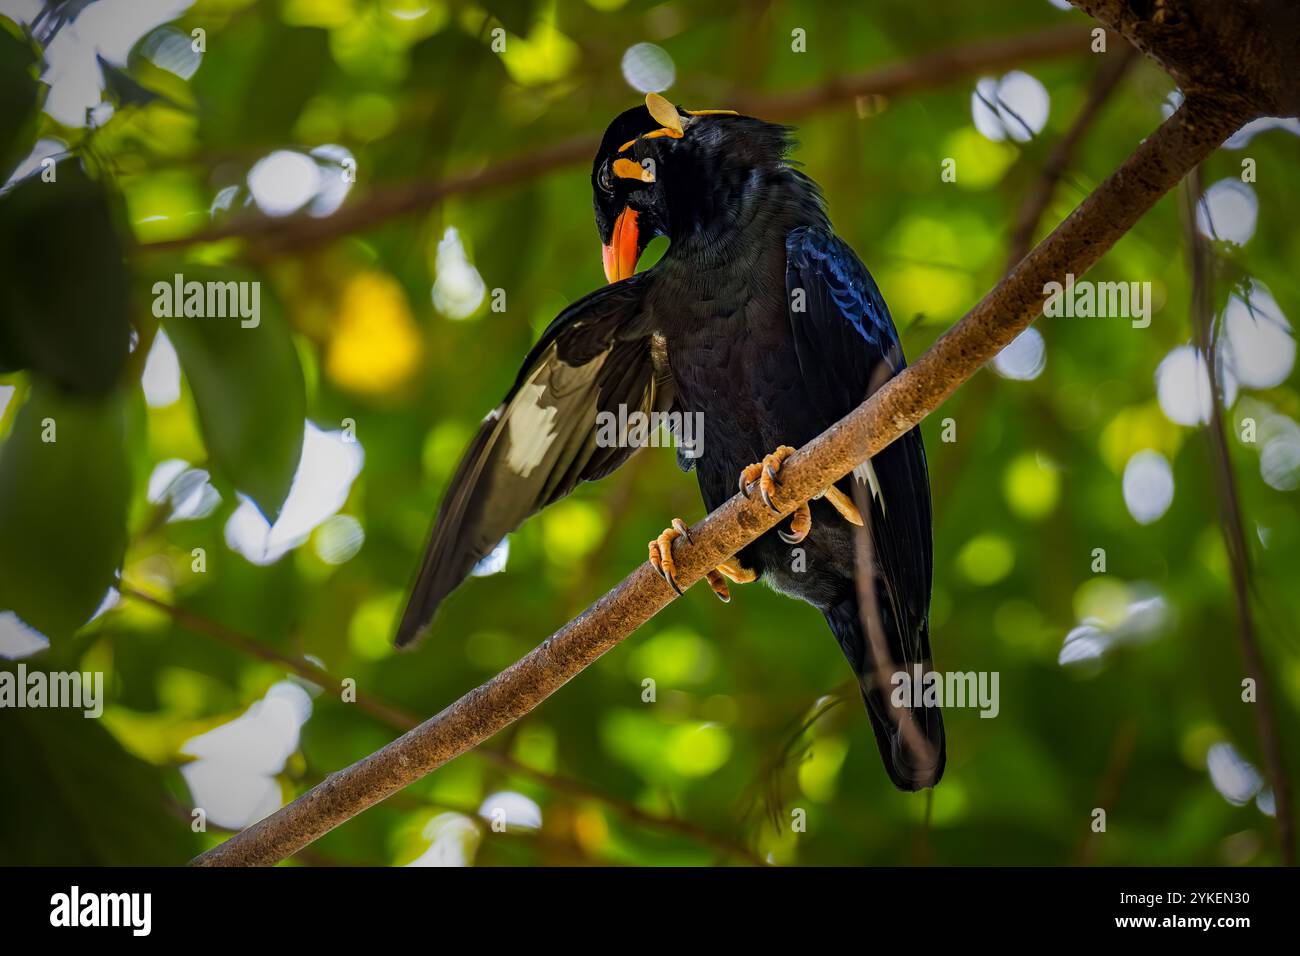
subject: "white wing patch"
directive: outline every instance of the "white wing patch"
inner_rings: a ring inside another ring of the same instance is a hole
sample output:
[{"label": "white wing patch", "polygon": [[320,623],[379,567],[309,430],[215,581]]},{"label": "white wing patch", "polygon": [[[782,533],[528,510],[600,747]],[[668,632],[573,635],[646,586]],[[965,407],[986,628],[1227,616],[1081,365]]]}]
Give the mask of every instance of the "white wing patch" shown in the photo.
[{"label": "white wing patch", "polygon": [[857,481],[864,481],[869,485],[872,496],[880,501],[882,513],[885,509],[885,502],[882,495],[879,482],[871,460],[868,460],[855,467],[852,473]]},{"label": "white wing patch", "polygon": [[543,460],[558,434],[552,426],[559,410],[555,407],[543,407],[539,402],[546,392],[546,386],[530,381],[520,388],[513,402],[507,421],[510,443],[507,455],[507,465],[522,478],[527,478]]}]

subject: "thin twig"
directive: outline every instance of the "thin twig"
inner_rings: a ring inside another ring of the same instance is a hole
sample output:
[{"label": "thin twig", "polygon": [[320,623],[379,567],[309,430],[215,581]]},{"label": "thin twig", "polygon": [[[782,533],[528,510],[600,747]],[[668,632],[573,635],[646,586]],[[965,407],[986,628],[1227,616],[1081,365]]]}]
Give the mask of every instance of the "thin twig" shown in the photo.
[{"label": "thin twig", "polygon": [[[469,194],[529,180],[561,167],[590,160],[599,146],[599,135],[584,134],[470,171],[441,178],[373,189],[368,195],[325,218],[299,215],[278,218],[251,213],[191,235],[142,245],[137,248],[148,253],[173,251],[198,244],[240,237],[258,242],[261,255],[304,248],[375,227],[395,217],[422,212],[454,195]],[[967,44],[925,54],[908,61],[851,76],[834,78],[801,91],[781,94],[734,93],[730,104],[740,112],[775,120],[794,119],[864,95],[893,95],[931,88],[977,72],[1088,51],[1090,36],[1085,29],[1070,27]]]},{"label": "thin twig", "polygon": [[[897,727],[907,742],[911,762],[921,767],[933,767],[937,761],[929,740],[918,725],[912,706],[908,704],[894,705],[892,693],[894,675],[899,673],[900,662],[894,660],[890,651],[877,598],[876,585],[876,562],[873,536],[876,532],[871,525],[871,500],[855,480],[853,488],[855,502],[865,524],[853,529],[855,552],[855,586],[861,623],[867,638],[867,648],[873,662],[871,679],[879,690],[889,718]],[[909,682],[916,677],[912,672],[905,672]],[[921,694],[922,688],[914,685],[913,694]],[[929,661],[914,662],[924,667]],[[895,619],[901,621],[902,617],[896,613]],[[912,662],[902,661],[904,667]],[[891,601],[897,600],[892,593]]]},{"label": "thin twig", "polygon": [[1278,836],[1282,859],[1287,866],[1295,866],[1294,828],[1288,780],[1273,704],[1271,681],[1266,672],[1256,633],[1252,603],[1250,557],[1241,506],[1227,440],[1213,320],[1211,249],[1197,226],[1197,208],[1202,193],[1199,168],[1190,173],[1183,192],[1184,229],[1187,240],[1192,282],[1192,314],[1196,344],[1209,372],[1210,414],[1205,427],[1213,467],[1222,536],[1229,561],[1239,626],[1238,631],[1246,668],[1255,686],[1256,696],[1253,708],[1257,722],[1267,777],[1273,790]]},{"label": "thin twig", "polygon": [[1138,55],[1134,47],[1124,43],[1123,49],[1107,56],[1095,76],[1083,105],[1066,132],[1055,144],[1021,204],[1008,246],[1007,272],[1016,265],[1031,248],[1033,236],[1052,199],[1057,185],[1069,166],[1075,152],[1106,102]]},{"label": "thin twig", "polygon": [[[1121,725],[1113,739],[1103,776],[1096,794],[1094,806],[1109,814],[1115,805],[1124,778],[1130,766],[1138,736],[1138,721],[1134,718],[1128,718]],[[1090,866],[1097,843],[1098,833],[1089,828],[1079,842],[1075,857],[1075,866]]]}]

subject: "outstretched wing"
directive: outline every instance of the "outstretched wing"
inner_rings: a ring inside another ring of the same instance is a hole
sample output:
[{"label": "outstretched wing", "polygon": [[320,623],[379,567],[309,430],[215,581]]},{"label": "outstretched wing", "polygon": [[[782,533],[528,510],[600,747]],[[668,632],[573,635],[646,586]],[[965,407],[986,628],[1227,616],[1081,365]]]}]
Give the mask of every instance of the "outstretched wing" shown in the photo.
[{"label": "outstretched wing", "polygon": [[[815,407],[828,425],[842,418],[906,365],[890,313],[872,277],[850,247],[827,229],[806,227],[793,230],[787,238],[787,288],[793,334],[801,372]],[[928,617],[932,571],[932,522],[927,465],[919,427],[915,427],[853,472],[855,480],[869,487],[872,503],[870,521],[873,544],[893,618],[901,625],[893,651],[902,657],[895,664],[910,664],[929,658]]]},{"label": "outstretched wing", "polygon": [[573,304],[554,320],[527,357],[515,383],[503,402],[486,417],[451,481],[435,521],[431,538],[395,639],[398,646],[409,644],[428,628],[441,601],[468,576],[474,565],[529,516],[569,493],[580,481],[597,479],[611,473],[637,450],[619,430],[634,412],[662,411],[671,404],[672,391],[665,374],[657,374],[651,353],[651,334],[643,307],[644,285],[639,276],[604,287]]}]

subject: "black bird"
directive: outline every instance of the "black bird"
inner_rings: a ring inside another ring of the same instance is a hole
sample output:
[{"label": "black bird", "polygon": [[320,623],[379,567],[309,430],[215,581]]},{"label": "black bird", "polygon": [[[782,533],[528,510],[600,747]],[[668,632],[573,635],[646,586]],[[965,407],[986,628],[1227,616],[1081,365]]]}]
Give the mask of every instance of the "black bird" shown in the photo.
[{"label": "black bird", "polygon": [[[509,531],[580,483],[608,475],[635,452],[645,436],[620,433],[613,442],[599,423],[634,412],[702,415],[704,430],[696,458],[677,452],[682,470],[695,470],[706,508],[713,511],[739,489],[784,512],[797,503],[781,501],[779,470],[783,458],[839,420],[905,365],[887,305],[863,263],[832,230],[819,188],[789,161],[791,129],[727,111],[685,111],[652,93],[644,106],[625,111],[608,128],[592,168],[594,206],[609,284],[564,309],[534,346],[505,401],[488,415],[449,485],[397,636],[400,647],[426,631],[440,603]],[[940,710],[915,700],[891,703],[900,672],[914,679],[930,665],[928,618],[932,572],[932,529],[927,466],[919,427],[915,428],[811,502],[798,503],[787,530],[770,530],[708,576],[709,584],[725,602],[728,583],[762,579],[778,592],[804,600],[821,610],[859,681],[886,771],[896,787],[910,791],[937,784],[945,765],[945,740]],[[864,522],[854,499],[869,511],[874,607],[860,607],[855,582],[856,528]],[[671,527],[649,544],[650,561],[675,591],[673,545],[690,547],[686,525],[674,518]],[[650,239],[665,235],[671,244],[657,265],[638,275],[635,265]],[[869,636],[872,621],[880,622],[875,643]],[[884,645],[889,661],[872,651]]]}]

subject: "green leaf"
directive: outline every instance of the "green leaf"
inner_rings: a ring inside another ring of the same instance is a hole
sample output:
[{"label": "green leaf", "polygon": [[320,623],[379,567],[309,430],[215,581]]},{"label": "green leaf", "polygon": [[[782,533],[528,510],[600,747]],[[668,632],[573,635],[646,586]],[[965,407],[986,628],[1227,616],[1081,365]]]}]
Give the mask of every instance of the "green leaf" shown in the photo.
[{"label": "green leaf", "polygon": [[[286,130],[291,129],[308,101],[318,93],[331,62],[328,32],[323,29],[278,27],[267,35],[259,52],[259,59],[245,90],[245,97],[255,98],[259,108],[243,112],[237,117],[238,135],[252,141],[276,142],[282,140]],[[293,64],[292,69],[286,69],[286,64]]]},{"label": "green leaf", "polygon": [[0,735],[0,765],[13,769],[16,784],[0,788],[0,865],[119,865],[182,865],[198,848],[198,841],[183,821],[173,818],[166,809],[169,796],[160,770],[127,753],[97,719],[87,719],[79,709],[47,708],[38,710],[16,709],[5,713],[5,732]]},{"label": "green leaf", "polygon": [[35,76],[36,54],[29,43],[13,33],[6,22],[0,20],[0,183],[6,181],[20,161],[30,152],[34,141],[42,98],[42,88]]},{"label": "green leaf", "polygon": [[[224,318],[175,315],[162,318],[193,392],[209,454],[216,467],[274,523],[286,498],[301,455],[306,409],[304,378],[292,337],[279,308],[252,274],[232,269],[185,267],[183,282],[240,282],[250,293],[256,283],[260,314],[255,327],[246,327],[238,316]],[[174,276],[167,276],[154,285],[155,295],[163,295],[163,286],[174,286]]]},{"label": "green leaf", "polygon": [[15,419],[13,431],[0,450],[0,609],[10,609],[31,626],[53,638],[71,633],[90,619],[114,581],[126,546],[126,526],[131,482],[126,446],[124,405],[119,394],[91,400],[70,396],[45,383],[37,383]]},{"label": "green leaf", "polygon": [[535,5],[533,0],[488,0],[484,5],[493,16],[500,20],[507,30],[519,36],[525,36],[530,33],[535,15]]},{"label": "green leaf", "polygon": [[0,367],[30,367],[68,390],[92,395],[106,394],[119,380],[129,351],[128,280],[113,210],[101,184],[89,178],[76,161],[59,165],[55,181],[46,183],[39,177],[29,177],[0,200],[0,260],[9,268],[0,290]]},{"label": "green leaf", "polygon": [[147,88],[128,72],[104,59],[100,54],[95,57],[104,79],[104,89],[111,102],[120,107],[132,106],[144,107],[163,99],[159,94]]}]

